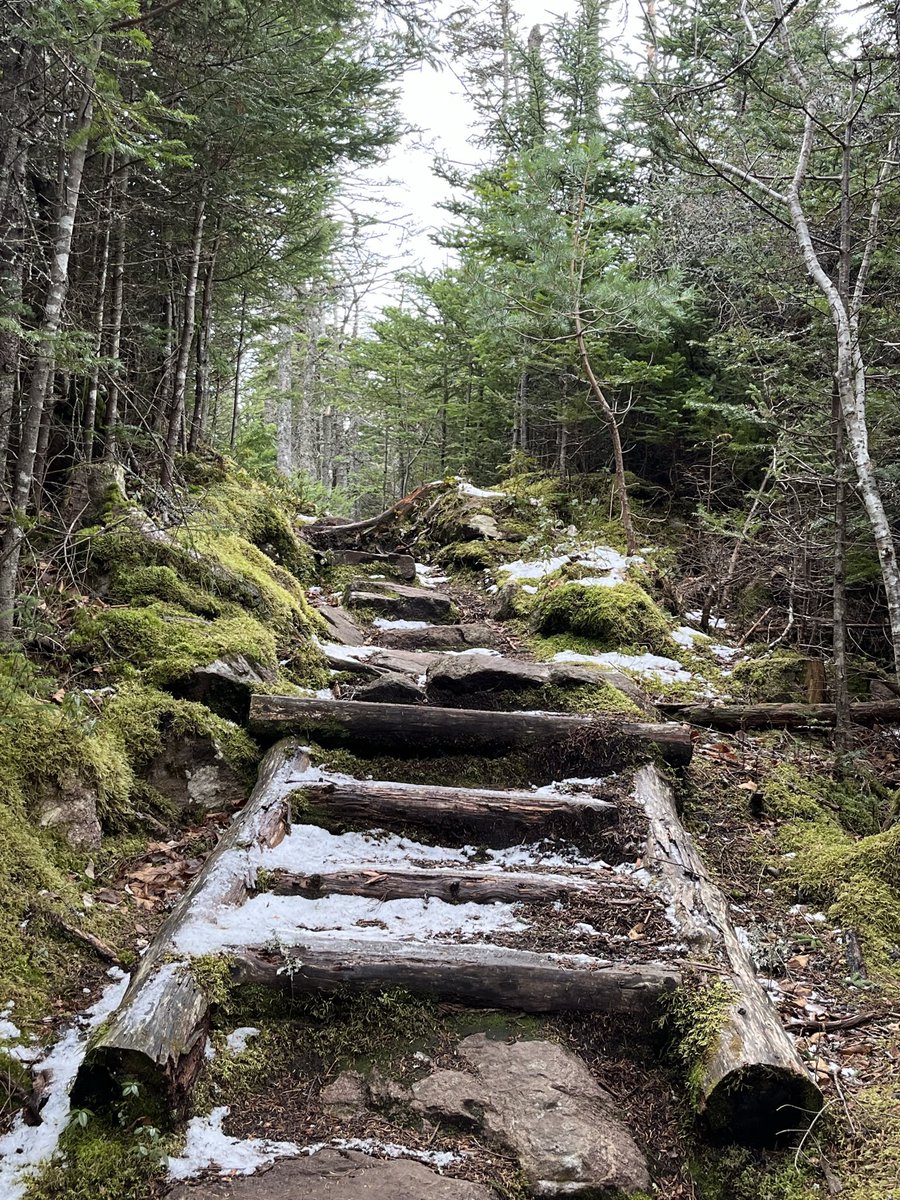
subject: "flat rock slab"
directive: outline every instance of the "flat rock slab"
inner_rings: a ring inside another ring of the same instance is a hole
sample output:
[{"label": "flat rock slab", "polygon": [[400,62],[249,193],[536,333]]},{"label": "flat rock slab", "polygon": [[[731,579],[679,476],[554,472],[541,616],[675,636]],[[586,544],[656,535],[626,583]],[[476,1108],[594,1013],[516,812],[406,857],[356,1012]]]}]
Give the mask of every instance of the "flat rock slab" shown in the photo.
[{"label": "flat rock slab", "polygon": [[344,603],[351,608],[365,608],[384,618],[435,622],[450,621],[456,613],[450,597],[434,590],[419,588],[391,582],[362,579],[349,584],[344,596]]},{"label": "flat rock slab", "polygon": [[533,1194],[540,1197],[628,1195],[650,1189],[650,1177],[645,1160],[627,1127],[616,1117],[616,1102],[600,1086],[581,1059],[557,1044],[541,1041],[507,1042],[476,1034],[461,1041],[456,1051],[473,1073],[439,1069],[411,1087],[412,1109],[431,1118],[445,1118],[484,1130],[510,1148],[518,1158]]},{"label": "flat rock slab", "polygon": [[317,605],[317,610],[328,626],[330,635],[334,641],[346,646],[359,646],[365,644],[366,636],[364,631],[346,611],[342,606],[322,603]]},{"label": "flat rock slab", "polygon": [[401,675],[391,674],[354,686],[352,690],[352,698],[358,700],[398,704],[417,704],[426,702],[426,692],[411,679]]},{"label": "flat rock slab", "polygon": [[420,1163],[403,1159],[379,1160],[358,1152],[326,1149],[311,1156],[279,1161],[265,1173],[228,1179],[217,1179],[194,1186],[179,1186],[168,1193],[167,1200],[427,1200],[497,1200],[494,1192],[477,1183],[443,1177]]},{"label": "flat rock slab", "polygon": [[424,629],[382,629],[378,631],[378,642],[384,646],[408,651],[425,650],[457,650],[475,647],[493,648],[497,640],[497,634],[489,625],[474,624],[456,624],[434,625]]}]

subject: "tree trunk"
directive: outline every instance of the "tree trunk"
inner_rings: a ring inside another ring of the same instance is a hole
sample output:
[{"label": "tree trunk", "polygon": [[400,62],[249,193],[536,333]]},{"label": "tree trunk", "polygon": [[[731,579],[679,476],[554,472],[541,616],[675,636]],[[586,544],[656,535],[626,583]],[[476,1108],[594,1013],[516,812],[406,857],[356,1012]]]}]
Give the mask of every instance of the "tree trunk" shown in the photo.
[{"label": "tree trunk", "polygon": [[235,364],[235,371],[229,445],[232,452],[235,448],[236,442],[239,407],[240,385],[243,355],[244,349],[247,297],[246,291],[242,292],[240,318]]},{"label": "tree trunk", "polygon": [[[725,730],[737,730],[755,728],[782,728],[797,729],[834,726],[837,718],[835,704],[766,703],[762,704],[727,705],[658,702],[659,709],[693,725],[704,726]],[[887,725],[900,721],[900,698],[895,700],[855,703],[848,705],[848,719],[850,723],[865,726]]]},{"label": "tree trunk", "polygon": [[204,438],[209,389],[213,279],[220,238],[218,225],[212,249],[205,269],[200,322],[197,340],[195,398],[188,442],[188,448],[192,453]]},{"label": "tree trunk", "polygon": [[517,872],[493,873],[479,871],[443,869],[429,870],[365,869],[306,875],[283,871],[274,872],[272,885],[268,890],[277,895],[300,896],[313,900],[331,894],[357,895],[375,898],[381,902],[407,898],[424,898],[439,899],[446,903],[544,903],[563,902],[575,896],[581,904],[595,898],[599,902],[610,903],[603,886],[611,881],[605,876],[591,879],[573,874],[569,876]]},{"label": "tree trunk", "polygon": [[85,163],[88,150],[88,135],[93,113],[93,73],[101,50],[102,38],[96,34],[91,45],[90,65],[84,71],[84,86],[80,99],[78,116],[70,138],[71,143],[54,234],[49,283],[36,333],[36,344],[27,399],[10,496],[10,511],[0,547],[0,638],[9,641],[13,637],[16,589],[21,548],[24,535],[23,519],[31,495],[38,441],[55,350],[55,338],[59,328],[69,280],[69,261]]},{"label": "tree trunk", "polygon": [[259,694],[251,699],[250,718],[261,729],[314,731],[319,738],[393,749],[406,754],[438,749],[443,753],[501,752],[514,747],[527,748],[535,758],[535,772],[540,774],[541,760],[546,759],[548,768],[559,761],[579,761],[585,770],[597,770],[657,752],[671,764],[684,765],[691,760],[692,748],[689,730],[684,725],[647,723],[551,713],[500,712],[351,701],[331,701]]},{"label": "tree trunk", "polygon": [[190,355],[195,333],[195,315],[197,288],[201,256],[206,204],[206,188],[204,184],[196,210],[192,244],[188,262],[183,305],[183,318],[174,375],[173,393],[169,415],[161,473],[161,487],[168,491],[172,483],[176,450],[182,430],[184,420],[186,387]]},{"label": "tree trunk", "polygon": [[[112,173],[115,162],[112,158],[104,190],[105,208],[102,233],[100,239],[98,271],[94,305],[95,325],[94,348],[95,357],[99,360],[103,350],[105,326],[106,298],[111,236],[113,193]],[[88,464],[93,460],[93,454],[98,400],[100,388],[100,365],[98,360],[92,368],[85,404],[82,422],[82,442],[84,458]]]},{"label": "tree trunk", "polygon": [[120,378],[122,369],[120,360],[122,327],[123,323],[126,237],[126,215],[128,180],[130,167],[127,163],[122,170],[118,186],[119,199],[115,219],[115,256],[112,281],[112,310],[108,353],[114,364],[109,375],[104,423],[104,458],[110,462],[117,457],[117,431],[120,420],[119,409]]}]

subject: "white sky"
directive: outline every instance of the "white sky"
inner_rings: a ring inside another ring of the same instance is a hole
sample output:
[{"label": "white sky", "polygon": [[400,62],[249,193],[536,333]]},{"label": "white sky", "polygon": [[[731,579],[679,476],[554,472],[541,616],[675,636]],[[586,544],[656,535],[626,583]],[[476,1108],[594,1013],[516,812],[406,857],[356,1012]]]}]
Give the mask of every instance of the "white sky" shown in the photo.
[{"label": "white sky", "polygon": [[[481,151],[470,143],[474,113],[451,63],[445,63],[440,70],[426,65],[407,73],[402,82],[401,112],[406,121],[418,130],[393,149],[388,161],[369,176],[378,183],[378,200],[370,208],[388,222],[371,244],[387,259],[384,281],[369,295],[368,311],[378,308],[395,292],[391,281],[396,272],[418,265],[433,271],[447,262],[447,251],[431,242],[429,233],[447,222],[449,216],[437,206],[450,195],[446,184],[433,174],[432,167],[437,155],[444,155],[455,163],[477,165]],[[578,0],[514,0],[514,6],[521,16],[521,27],[526,34],[534,24],[549,22],[554,16],[574,12]],[[449,14],[459,7],[451,0],[440,0],[438,11]]]}]

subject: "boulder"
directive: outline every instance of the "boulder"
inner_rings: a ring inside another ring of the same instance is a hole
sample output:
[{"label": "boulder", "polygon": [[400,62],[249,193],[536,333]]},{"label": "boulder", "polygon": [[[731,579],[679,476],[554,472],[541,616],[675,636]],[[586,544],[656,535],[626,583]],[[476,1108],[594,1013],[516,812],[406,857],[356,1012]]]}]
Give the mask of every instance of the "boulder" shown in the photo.
[{"label": "boulder", "polygon": [[102,831],[97,809],[97,793],[73,773],[65,776],[61,781],[48,781],[43,787],[36,801],[35,816],[40,826],[58,831],[72,847],[78,849],[96,849],[101,845]]},{"label": "boulder", "polygon": [[340,1073],[332,1082],[321,1089],[319,1099],[322,1106],[335,1116],[350,1118],[366,1108],[366,1088],[365,1081],[360,1073],[352,1070],[347,1070]]},{"label": "boulder", "polygon": [[189,674],[170,686],[171,692],[180,698],[201,702],[217,714],[239,723],[244,723],[248,717],[250,699],[255,685],[275,682],[278,673],[273,669],[251,661],[239,654],[195,667]]},{"label": "boulder", "polygon": [[263,1174],[225,1179],[213,1179],[195,1186],[181,1184],[167,1194],[167,1200],[361,1200],[440,1200],[496,1200],[495,1194],[481,1184],[444,1177],[420,1163],[404,1159],[379,1160],[358,1152],[324,1149],[310,1156],[280,1161]]},{"label": "boulder", "polygon": [[349,585],[345,593],[344,602],[349,608],[365,608],[384,618],[423,621],[450,621],[455,614],[453,602],[449,596],[435,591],[386,581],[358,580]]},{"label": "boulder", "polygon": [[517,1157],[533,1195],[541,1197],[627,1195],[649,1190],[650,1178],[646,1162],[631,1133],[617,1115],[619,1106],[596,1080],[582,1060],[559,1045],[544,1041],[496,1041],[480,1033],[464,1039],[456,1050],[470,1071],[438,1070],[411,1086],[411,1108],[427,1118],[444,1118],[487,1133],[506,1145]]},{"label": "boulder", "polygon": [[207,810],[230,809],[241,804],[247,799],[248,789],[244,781],[226,761],[219,746],[212,737],[204,735],[181,735],[167,739],[163,747],[142,770],[142,778],[179,808],[195,804]]}]

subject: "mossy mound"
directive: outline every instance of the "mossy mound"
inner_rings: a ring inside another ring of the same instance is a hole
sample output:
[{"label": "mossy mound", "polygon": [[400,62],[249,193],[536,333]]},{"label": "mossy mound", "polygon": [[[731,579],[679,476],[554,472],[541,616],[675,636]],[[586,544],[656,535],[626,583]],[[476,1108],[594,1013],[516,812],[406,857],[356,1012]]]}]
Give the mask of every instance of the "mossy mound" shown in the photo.
[{"label": "mossy mound", "polygon": [[436,554],[434,560],[439,565],[471,570],[488,569],[504,562],[511,561],[517,551],[517,546],[504,541],[470,540],[443,546]]},{"label": "mossy mound", "polygon": [[824,908],[834,922],[859,934],[868,970],[894,988],[900,985],[900,824],[859,837],[858,831],[879,830],[893,807],[893,796],[876,784],[836,782],[826,778],[807,779],[791,766],[778,767],[763,788],[764,803],[771,814],[788,820],[777,833],[780,847],[796,856],[784,861],[783,876],[799,900]]},{"label": "mossy mound", "polygon": [[733,685],[740,695],[750,703],[806,702],[808,695],[808,675],[810,668],[810,659],[806,656],[786,650],[759,657],[745,659],[734,666],[732,674]]},{"label": "mossy mound", "polygon": [[142,607],[106,608],[83,608],[76,615],[68,646],[74,654],[104,665],[105,678],[132,679],[137,673],[152,686],[165,687],[189,675],[195,667],[207,664],[219,658],[242,655],[252,662],[274,669],[278,662],[275,637],[269,629],[235,605],[228,605],[221,616],[208,621],[172,604],[154,602]]},{"label": "mossy mound", "polygon": [[535,598],[532,611],[537,630],[544,635],[567,633],[589,640],[594,650],[648,651],[659,654],[675,654],[676,648],[670,637],[670,622],[643,588],[633,583],[622,583],[612,586],[582,586],[575,583],[565,583],[560,586],[542,588]]}]

